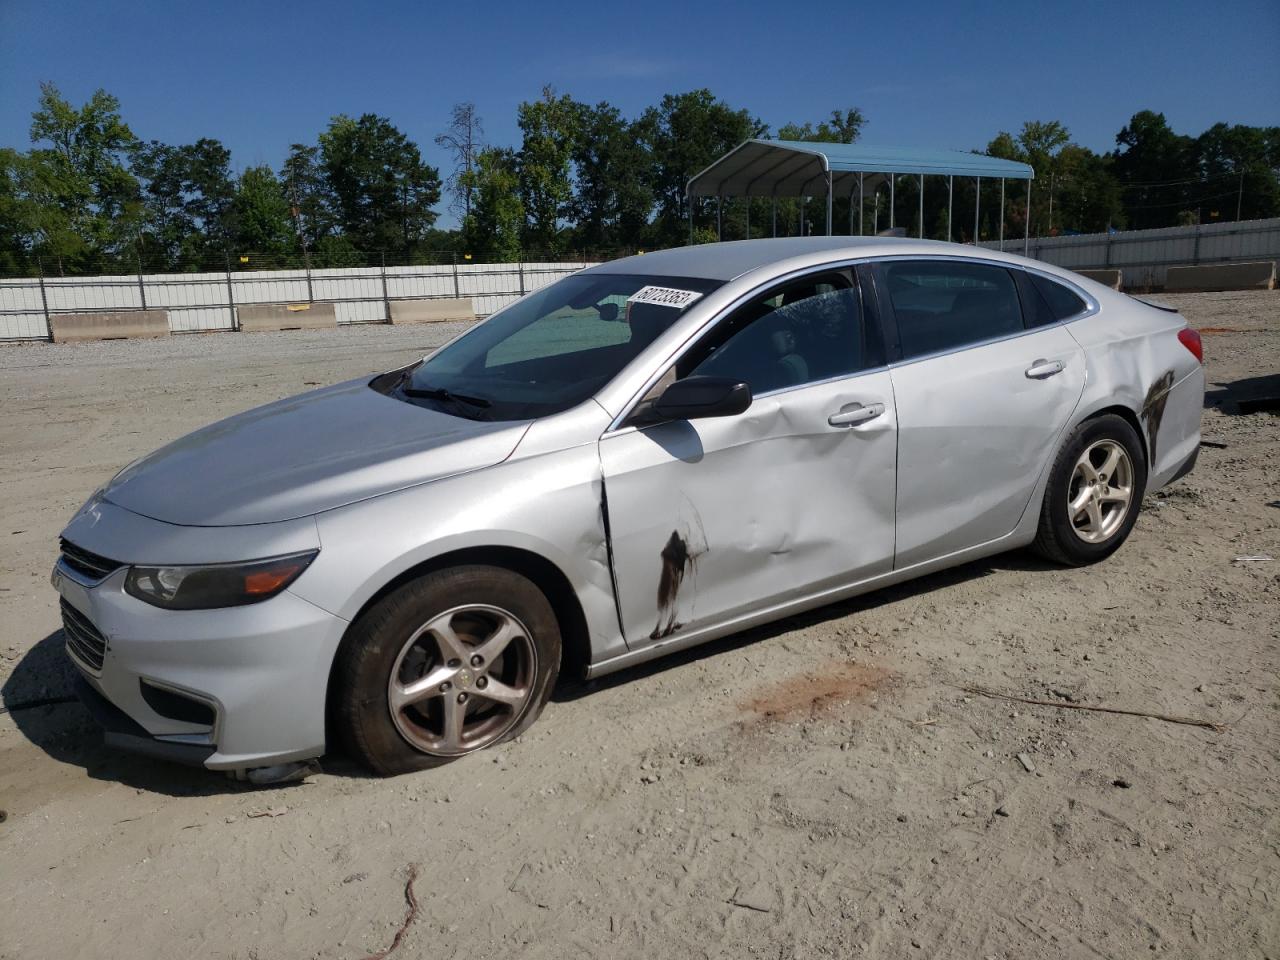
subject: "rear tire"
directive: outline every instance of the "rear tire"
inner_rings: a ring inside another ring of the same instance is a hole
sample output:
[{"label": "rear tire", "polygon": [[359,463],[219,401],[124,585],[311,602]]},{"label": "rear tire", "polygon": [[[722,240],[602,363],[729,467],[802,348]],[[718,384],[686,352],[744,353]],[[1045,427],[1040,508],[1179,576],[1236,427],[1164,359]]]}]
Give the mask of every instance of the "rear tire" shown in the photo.
[{"label": "rear tire", "polygon": [[1118,549],[1128,536],[1136,522],[1148,475],[1142,442],[1134,428],[1121,416],[1106,414],[1079,424],[1066,440],[1052,466],[1044,498],[1034,549],[1050,560],[1070,567],[1099,562]]},{"label": "rear tire", "polygon": [[527,578],[504,568],[474,565],[435,571],[389,592],[357,619],[347,633],[336,660],[333,690],[337,731],[351,755],[384,777],[434,767],[515,737],[531,725],[543,709],[558,676],[561,647],[560,629],[552,607],[540,589]]}]

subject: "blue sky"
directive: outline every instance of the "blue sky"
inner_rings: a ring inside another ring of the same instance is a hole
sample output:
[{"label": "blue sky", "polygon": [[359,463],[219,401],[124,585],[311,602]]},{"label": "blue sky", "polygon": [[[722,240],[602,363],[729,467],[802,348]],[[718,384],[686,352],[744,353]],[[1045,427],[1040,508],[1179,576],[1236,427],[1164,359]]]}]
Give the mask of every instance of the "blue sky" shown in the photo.
[{"label": "blue sky", "polygon": [[52,80],[76,103],[101,86],[121,98],[124,116],[138,136],[177,144],[212,135],[230,146],[237,169],[264,161],[276,167],[292,141],[312,142],[332,114],[383,113],[420,144],[431,163],[448,167],[432,138],[445,127],[453,102],[474,100],[491,143],[518,143],[514,108],[549,83],[583,101],[608,100],[632,117],[666,93],[707,86],[734,106],[745,107],[775,128],[785,122],[822,119],[833,108],[858,105],[868,117],[864,143],[970,149],[1029,119],[1061,119],[1077,141],[1096,150],[1112,149],[1116,132],[1139,108],[1162,110],[1177,131],[1195,133],[1216,121],[1280,125],[1280,2],[1206,2],[946,3],[922,0],[910,4],[678,3],[539,3],[275,2],[202,4],[121,0],[0,0],[0,145],[24,147],[40,80]]}]

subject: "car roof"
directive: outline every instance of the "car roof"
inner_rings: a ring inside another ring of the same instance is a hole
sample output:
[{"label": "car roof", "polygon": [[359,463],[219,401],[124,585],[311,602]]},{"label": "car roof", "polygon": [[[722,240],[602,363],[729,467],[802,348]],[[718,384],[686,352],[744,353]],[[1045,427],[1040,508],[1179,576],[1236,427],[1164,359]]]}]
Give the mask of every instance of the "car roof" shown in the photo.
[{"label": "car roof", "polygon": [[1024,262],[1022,258],[976,246],[911,238],[877,237],[822,236],[815,237],[771,238],[714,243],[669,249],[623,258],[590,268],[590,272],[636,274],[655,276],[690,277],[730,281],[754,270],[797,258],[812,259],[816,254],[832,260],[891,255],[946,255],[999,260],[1006,262]]}]

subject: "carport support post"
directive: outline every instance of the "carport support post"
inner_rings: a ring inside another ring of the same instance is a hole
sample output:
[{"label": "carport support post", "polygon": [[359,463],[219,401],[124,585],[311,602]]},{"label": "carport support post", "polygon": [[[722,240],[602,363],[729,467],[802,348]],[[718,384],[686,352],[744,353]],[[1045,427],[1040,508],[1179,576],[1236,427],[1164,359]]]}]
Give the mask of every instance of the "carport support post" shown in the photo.
[{"label": "carport support post", "polygon": [[455,299],[460,299],[460,284],[457,257],[456,252],[451,253],[453,282],[455,293]]},{"label": "carport support post", "polygon": [[826,235],[831,237],[833,230],[833,176],[829,169],[826,175],[826,185],[827,189],[826,204]]},{"label": "carport support post", "polygon": [[746,227],[746,239],[751,239],[750,228],[751,199],[749,195],[745,198],[746,210],[746,217],[745,221]]},{"label": "carport support post", "polygon": [[896,198],[895,194],[896,180],[896,174],[890,173],[890,200],[889,223],[889,228],[892,232],[895,226],[895,216]]},{"label": "carport support post", "polygon": [[1005,178],[1001,178],[1000,183],[1001,187],[1000,198],[1000,216],[999,239],[999,248],[1002,253],[1003,251],[1004,219],[1005,203]]},{"label": "carport support post", "polygon": [[953,201],[953,185],[954,175],[948,175],[948,200],[947,223],[947,241],[950,242],[952,238],[952,223]]},{"label": "carport support post", "polygon": [[919,174],[919,189],[920,193],[919,200],[919,238],[924,239],[924,174]]},{"label": "carport support post", "polygon": [[981,177],[976,177],[975,204],[975,227],[973,239],[974,245],[977,245],[979,240],[980,220],[980,201]]},{"label": "carport support post", "polygon": [[723,240],[722,229],[722,198],[718,193],[717,197],[716,210],[717,234],[717,240]]},{"label": "carport support post", "polygon": [[777,233],[777,211],[776,194],[771,199],[772,236],[776,239]]},{"label": "carport support post", "polygon": [[1026,215],[1024,227],[1024,256],[1028,255],[1029,245],[1029,231],[1031,211],[1031,193],[1032,181],[1028,177],[1027,184],[1027,202]]},{"label": "carport support post", "polygon": [[862,236],[864,232],[864,227],[863,223],[865,214],[864,177],[864,172],[859,172],[859,189],[858,196],[859,200],[858,221],[858,235]]},{"label": "carport support post", "polygon": [[688,211],[689,229],[689,244],[691,247],[694,243],[694,200],[692,195],[686,193],[686,202]]}]

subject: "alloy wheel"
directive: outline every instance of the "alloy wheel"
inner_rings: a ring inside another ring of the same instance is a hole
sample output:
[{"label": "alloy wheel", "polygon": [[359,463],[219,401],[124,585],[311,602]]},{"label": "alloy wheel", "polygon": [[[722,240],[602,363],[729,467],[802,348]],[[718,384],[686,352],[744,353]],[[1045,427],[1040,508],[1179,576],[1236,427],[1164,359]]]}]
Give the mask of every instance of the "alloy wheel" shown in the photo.
[{"label": "alloy wheel", "polygon": [[457,607],[440,614],[413,632],[401,649],[392,668],[388,685],[388,703],[395,727],[411,746],[428,754],[453,757],[468,753],[496,742],[517,724],[529,703],[536,674],[536,650],[527,630],[512,613],[495,606],[473,604]]},{"label": "alloy wheel", "polygon": [[1092,444],[1082,452],[1074,467],[1067,493],[1068,518],[1075,533],[1082,541],[1093,544],[1105,542],[1121,528],[1131,508],[1134,491],[1134,468],[1129,454],[1122,444],[1110,439],[1101,439]]}]

